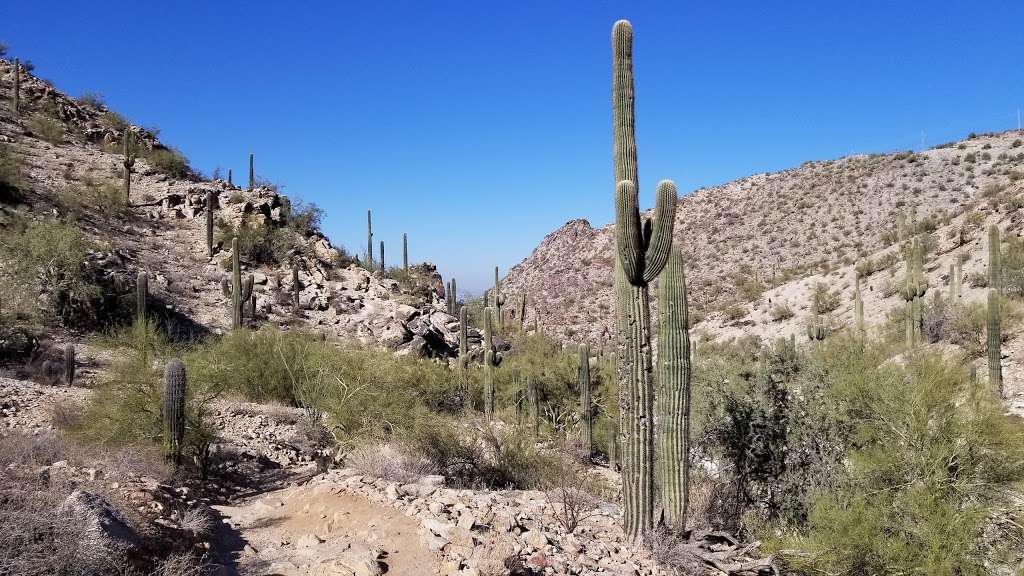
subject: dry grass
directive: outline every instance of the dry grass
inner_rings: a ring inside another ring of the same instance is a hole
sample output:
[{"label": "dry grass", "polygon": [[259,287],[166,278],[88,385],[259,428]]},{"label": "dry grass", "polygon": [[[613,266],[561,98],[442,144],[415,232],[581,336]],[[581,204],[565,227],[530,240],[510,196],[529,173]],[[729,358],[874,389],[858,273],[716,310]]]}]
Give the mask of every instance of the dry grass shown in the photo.
[{"label": "dry grass", "polygon": [[367,443],[358,446],[349,453],[346,458],[346,464],[362,472],[367,475],[404,483],[414,482],[427,475],[436,474],[437,470],[430,461],[405,447],[387,443]]}]

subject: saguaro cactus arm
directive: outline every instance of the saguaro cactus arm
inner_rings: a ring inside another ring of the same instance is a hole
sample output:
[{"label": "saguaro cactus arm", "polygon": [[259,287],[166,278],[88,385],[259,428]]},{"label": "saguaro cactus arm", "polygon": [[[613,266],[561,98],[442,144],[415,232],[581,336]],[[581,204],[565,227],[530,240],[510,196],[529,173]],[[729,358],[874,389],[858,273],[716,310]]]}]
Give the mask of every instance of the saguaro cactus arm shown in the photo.
[{"label": "saguaro cactus arm", "polygon": [[665,180],[658,184],[656,207],[648,237],[644,232],[639,212],[637,188],[633,182],[623,181],[618,183],[616,191],[616,243],[623,274],[632,285],[646,284],[654,280],[665,266],[671,245],[677,198],[677,190],[673,182]]}]

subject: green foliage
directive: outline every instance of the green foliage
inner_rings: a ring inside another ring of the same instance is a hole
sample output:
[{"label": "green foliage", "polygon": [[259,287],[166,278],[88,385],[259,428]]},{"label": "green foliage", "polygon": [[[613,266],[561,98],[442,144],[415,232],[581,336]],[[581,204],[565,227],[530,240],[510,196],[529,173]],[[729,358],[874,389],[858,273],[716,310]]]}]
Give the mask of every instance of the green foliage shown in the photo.
[{"label": "green foliage", "polygon": [[20,189],[23,185],[22,166],[22,160],[13,150],[9,145],[4,144],[0,144],[0,203],[12,204],[22,198],[22,194]]},{"label": "green foliage", "polygon": [[[4,249],[1,257],[3,264],[1,280],[3,285],[4,305],[20,314],[46,321],[56,320],[67,326],[87,325],[95,320],[97,311],[101,306],[101,291],[96,272],[88,264],[88,249],[93,246],[76,227],[54,219],[30,220],[15,218],[0,234],[0,245]],[[46,304],[39,305],[40,294]]]},{"label": "green foliage", "polygon": [[[314,204],[296,202],[286,206],[285,226],[278,226],[264,223],[251,216],[245,218],[237,227],[222,219],[218,219],[216,223],[217,231],[215,236],[218,242],[228,245],[233,237],[238,237],[241,257],[247,262],[258,265],[267,264],[276,265],[287,261],[291,253],[297,250],[304,254],[309,252],[309,244],[303,240],[319,228],[322,210]],[[233,203],[230,197],[227,202]]]},{"label": "green foliage", "polygon": [[795,548],[810,554],[786,556],[792,568],[801,573],[877,574],[882,573],[989,574],[981,544],[981,532],[994,507],[1001,502],[1006,485],[1024,480],[1024,430],[1019,423],[1007,419],[992,392],[971,383],[963,368],[932,353],[911,356],[906,365],[884,364],[857,378],[842,378],[831,391],[838,419],[851,423],[853,432],[847,454],[847,466],[834,489],[814,496],[807,521],[795,537],[776,539],[772,547]]},{"label": "green foliage", "polygon": [[151,150],[141,145],[137,151],[139,157],[145,158],[155,169],[173,178],[185,179],[192,175],[192,170],[187,159],[182,152],[174,148],[158,147]]},{"label": "green foliage", "polygon": [[62,144],[64,140],[65,130],[63,123],[59,120],[43,114],[34,114],[29,120],[28,125],[31,132],[36,136],[45,141],[55,145]]}]

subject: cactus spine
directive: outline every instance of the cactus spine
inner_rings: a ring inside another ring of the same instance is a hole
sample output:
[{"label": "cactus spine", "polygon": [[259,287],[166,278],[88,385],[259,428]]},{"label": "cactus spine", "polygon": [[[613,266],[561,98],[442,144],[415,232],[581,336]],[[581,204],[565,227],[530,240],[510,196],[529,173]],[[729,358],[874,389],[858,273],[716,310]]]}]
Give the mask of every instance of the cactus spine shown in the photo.
[{"label": "cactus spine", "polygon": [[146,272],[139,272],[137,276],[136,290],[137,302],[137,318],[140,323],[145,320],[147,307],[148,285],[148,276]]},{"label": "cactus spine", "polygon": [[527,376],[527,399],[529,406],[531,425],[531,430],[532,434],[535,438],[539,437],[539,432],[540,428],[539,421],[539,395],[535,384],[531,378]]},{"label": "cactus spine", "polygon": [[492,340],[493,335],[492,314],[492,309],[489,307],[484,309],[484,333],[482,346],[484,351],[484,409],[485,415],[488,421],[493,420],[495,399],[494,367],[496,363],[495,352]]},{"label": "cactus spine", "polygon": [[250,153],[248,161],[248,189],[251,190],[255,188],[254,158],[254,154]]},{"label": "cactus spine", "polygon": [[134,138],[134,133],[131,129],[126,127],[123,132],[122,142],[123,146],[123,187],[126,206],[130,204],[131,176],[136,158]]},{"label": "cactus spine", "polygon": [[372,220],[371,210],[367,210],[367,242],[366,261],[363,266],[368,270],[372,271],[374,263],[373,252],[373,243]]},{"label": "cactus spine", "polygon": [[691,373],[686,280],[682,257],[678,250],[673,250],[658,283],[659,325],[657,369],[658,373],[657,420],[659,428],[657,438],[658,487],[665,521],[669,527],[684,529],[688,503],[689,472],[688,467],[690,416],[690,389]]},{"label": "cactus spine", "polygon": [[163,410],[165,429],[165,454],[168,460],[176,464],[180,464],[182,448],[184,443],[186,417],[185,413],[186,373],[184,364],[179,359],[174,359],[166,366],[164,377],[164,401]]},{"label": "cactus spine", "polygon": [[493,297],[496,319],[497,331],[502,332],[503,330],[503,307],[505,302],[505,298],[501,293],[500,286],[499,267],[495,265],[494,272],[494,282]]},{"label": "cactus spine", "polygon": [[292,268],[292,301],[293,309],[297,315],[300,308],[300,300],[301,282],[299,276],[299,271],[297,263],[293,263]]},{"label": "cactus spine", "polygon": [[988,292],[987,313],[987,347],[989,378],[989,384],[998,392],[1000,399],[1004,396],[1001,366],[1001,329],[1000,306],[1000,296],[997,288],[989,288]]},{"label": "cactus spine", "polygon": [[906,303],[905,308],[906,330],[906,342],[908,347],[912,347],[921,342],[923,330],[923,298],[927,291],[927,280],[923,272],[923,244],[915,237],[910,245],[906,261],[906,284],[903,295]]},{"label": "cactus spine", "polygon": [[865,334],[864,306],[860,286],[860,278],[858,274],[855,281],[854,304],[855,327],[859,334]]},{"label": "cactus spine", "polygon": [[[656,205],[653,220],[645,224],[641,221],[637,196],[638,182],[634,108],[634,87],[632,69],[632,26],[627,20],[615,22],[612,34],[613,60],[613,102],[615,202],[616,206],[615,247],[617,252],[615,278],[618,324],[620,328],[619,381],[619,397],[624,454],[623,479],[624,530],[627,538],[637,541],[652,529],[654,504],[653,427],[653,371],[651,351],[649,285],[663,269],[669,257],[677,197],[676,187],[670,180],[658,183]],[[646,225],[652,225],[647,235]]]},{"label": "cactus spine", "polygon": [[65,384],[69,386],[73,385],[76,369],[75,349],[73,344],[68,343],[66,346],[64,352],[64,368],[65,372],[64,376]]},{"label": "cactus spine", "polygon": [[589,460],[593,452],[593,420],[591,378],[589,359],[590,359],[590,350],[586,344],[580,346],[578,354],[579,366],[580,410],[581,438],[581,448],[585,458]]},{"label": "cactus spine", "polygon": [[407,234],[403,233],[402,239],[403,247],[403,269],[406,275],[409,273],[408,247]]},{"label": "cactus spine", "polygon": [[14,60],[13,71],[13,110],[16,115],[20,112],[20,62],[17,58]]},{"label": "cactus spine", "polygon": [[1000,243],[1000,232],[998,226],[991,225],[988,232],[989,252],[988,275],[988,287],[996,289],[1001,294],[1001,266]]},{"label": "cactus spine", "polygon": [[232,272],[230,286],[226,278],[222,280],[222,288],[224,295],[232,297],[232,329],[239,329],[242,325],[242,318],[245,304],[249,301],[253,294],[253,288],[254,280],[252,275],[248,276],[243,283],[241,273],[240,256],[237,236],[232,241]]},{"label": "cactus spine", "polygon": [[213,234],[214,228],[214,192],[208,190],[206,197],[206,216],[205,220],[206,226],[206,241],[208,250],[208,254],[211,258],[214,253],[214,238]]}]

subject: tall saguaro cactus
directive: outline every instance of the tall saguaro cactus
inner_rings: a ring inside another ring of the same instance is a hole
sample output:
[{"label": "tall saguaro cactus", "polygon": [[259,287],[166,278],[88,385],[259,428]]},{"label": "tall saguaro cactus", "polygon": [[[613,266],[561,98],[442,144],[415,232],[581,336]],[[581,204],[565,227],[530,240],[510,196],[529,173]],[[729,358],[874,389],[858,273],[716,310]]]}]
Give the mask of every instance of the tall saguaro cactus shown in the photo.
[{"label": "tall saguaro cactus", "polygon": [[227,183],[229,187],[233,187],[232,176],[232,169],[228,168],[227,179]]},{"label": "tall saguaro cactus", "polygon": [[467,310],[465,306],[459,307],[459,357],[458,361],[461,370],[465,370],[468,365],[468,331]]},{"label": "tall saguaro cactus", "polygon": [[248,188],[251,192],[255,187],[254,159],[254,154],[250,152],[248,162]]},{"label": "tall saguaro cactus", "polygon": [[407,234],[403,233],[402,237],[403,249],[403,269],[406,275],[409,273],[408,245]]},{"label": "tall saguaro cactus", "polygon": [[381,273],[385,273],[385,261],[384,246],[384,242],[382,239],[379,246],[380,248],[380,269]]},{"label": "tall saguaro cactus", "polygon": [[179,359],[172,359],[166,367],[164,377],[164,395],[163,410],[165,433],[165,455],[167,459],[175,464],[180,464],[186,424],[185,404],[186,388],[186,373],[184,364]]},{"label": "tall saguaro cactus", "polygon": [[232,329],[241,329],[244,306],[252,296],[254,280],[252,274],[243,281],[241,274],[240,256],[238,240],[235,236],[232,240],[232,272],[230,286],[226,278],[222,280],[222,288],[224,295],[232,297]]},{"label": "tall saguaro cactus", "polygon": [[146,316],[148,292],[148,274],[145,272],[140,272],[137,274],[136,291],[136,314],[137,318],[140,323],[145,320]]},{"label": "tall saguaro cactus", "polygon": [[456,280],[453,276],[449,281],[446,293],[446,302],[448,309],[450,315],[454,316],[458,314],[457,297],[457,284]]},{"label": "tall saguaro cactus", "polygon": [[581,438],[581,448],[585,458],[589,460],[593,452],[593,421],[591,375],[590,370],[590,348],[585,344],[580,346],[578,354],[579,368],[580,408]]},{"label": "tall saguaro cactus", "polygon": [[657,438],[658,490],[666,524],[680,530],[684,528],[688,501],[689,471],[688,458],[689,448],[691,371],[688,321],[687,290],[682,256],[678,250],[673,249],[666,266],[658,281],[659,325],[657,369],[658,386],[657,409],[658,434]]},{"label": "tall saguaro cactus", "polygon": [[907,346],[912,347],[921,342],[923,331],[923,299],[928,289],[927,280],[923,272],[923,262],[924,252],[922,243],[915,237],[910,245],[906,261],[906,280],[903,295],[905,301],[906,337]]},{"label": "tall saguaro cactus", "polygon": [[367,209],[367,242],[366,261],[363,266],[368,270],[372,271],[374,265],[373,248],[372,216],[371,210]]},{"label": "tall saguaro cactus", "polygon": [[495,393],[494,370],[496,363],[496,353],[494,348],[492,339],[493,335],[493,309],[489,307],[484,309],[484,333],[482,345],[484,352],[484,409],[485,415],[488,421],[493,420],[494,409],[495,405]]},{"label": "tall saguaro cactus", "polygon": [[12,102],[13,110],[16,115],[20,113],[20,61],[16,58],[14,61],[12,73],[13,73],[13,89]]},{"label": "tall saguaro cactus", "polygon": [[988,248],[989,252],[988,267],[988,287],[996,289],[1000,294],[1002,284],[1001,257],[1000,250],[1001,246],[1000,241],[1000,232],[998,226],[994,225],[989,226],[988,235]]},{"label": "tall saguaro cactus", "polygon": [[129,126],[123,130],[122,142],[123,146],[123,158],[122,162],[123,170],[123,187],[125,202],[126,206],[130,204],[131,176],[136,159],[136,154],[134,138],[134,133]]},{"label": "tall saguaro cactus", "polygon": [[213,191],[208,191],[206,195],[206,212],[205,216],[206,232],[206,241],[208,250],[208,254],[211,258],[214,254],[214,221],[215,199],[215,195]]},{"label": "tall saguaro cactus", "polygon": [[493,300],[496,318],[496,325],[499,332],[503,332],[503,307],[505,302],[505,298],[500,289],[500,284],[499,267],[495,265],[494,272],[494,279]]},{"label": "tall saguaro cactus", "polygon": [[540,423],[539,394],[536,385],[532,379],[528,375],[527,380],[527,400],[529,405],[529,409],[531,422],[531,431],[534,438],[539,437]]},{"label": "tall saguaro cactus", "polygon": [[523,334],[525,327],[525,320],[527,300],[527,295],[525,292],[520,296],[519,303],[518,315],[519,325],[519,332]]},{"label": "tall saguaro cactus", "polygon": [[860,285],[860,278],[858,274],[855,280],[854,303],[855,328],[859,334],[865,334],[864,306]]},{"label": "tall saguaro cactus", "polygon": [[623,461],[623,487],[624,531],[635,542],[653,528],[654,490],[653,370],[651,350],[649,283],[657,277],[669,259],[677,198],[676,186],[670,180],[658,183],[656,204],[653,220],[646,224],[641,221],[637,195],[638,183],[632,62],[632,26],[628,21],[620,20],[614,24],[612,35],[613,63],[612,100],[613,104],[615,201],[616,205],[615,245],[617,254],[615,270],[615,287],[620,334],[618,375]]},{"label": "tall saguaro cactus", "polygon": [[997,288],[989,288],[986,315],[987,313],[987,354],[989,374],[989,384],[998,392],[1000,399],[1004,395],[1001,365],[1001,329],[1000,306],[1000,296]]},{"label": "tall saguaro cactus", "polygon": [[66,345],[64,353],[64,368],[65,374],[64,376],[65,384],[69,386],[73,385],[76,371],[76,361],[74,345],[70,343]]},{"label": "tall saguaro cactus", "polygon": [[293,263],[291,272],[292,274],[292,303],[294,312],[298,314],[300,310],[300,303],[301,281],[299,275],[299,269],[297,263]]}]

